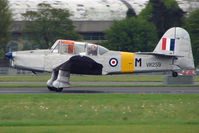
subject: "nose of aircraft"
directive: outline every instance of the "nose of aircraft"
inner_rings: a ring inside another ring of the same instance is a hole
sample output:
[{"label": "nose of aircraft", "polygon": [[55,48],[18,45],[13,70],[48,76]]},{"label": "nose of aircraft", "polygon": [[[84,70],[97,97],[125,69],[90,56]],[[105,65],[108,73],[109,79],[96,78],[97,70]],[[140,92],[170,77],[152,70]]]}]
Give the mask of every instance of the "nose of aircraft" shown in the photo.
[{"label": "nose of aircraft", "polygon": [[5,54],[6,57],[10,59],[12,58],[12,52],[9,52]]}]

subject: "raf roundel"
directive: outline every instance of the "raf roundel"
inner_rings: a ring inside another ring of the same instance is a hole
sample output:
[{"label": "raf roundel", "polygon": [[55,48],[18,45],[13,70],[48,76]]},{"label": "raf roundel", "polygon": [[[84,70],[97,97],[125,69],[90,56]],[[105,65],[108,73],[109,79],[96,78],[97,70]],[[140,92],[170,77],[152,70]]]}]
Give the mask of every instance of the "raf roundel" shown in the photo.
[{"label": "raf roundel", "polygon": [[113,67],[117,66],[118,62],[119,61],[115,58],[111,58],[109,61],[109,65]]}]

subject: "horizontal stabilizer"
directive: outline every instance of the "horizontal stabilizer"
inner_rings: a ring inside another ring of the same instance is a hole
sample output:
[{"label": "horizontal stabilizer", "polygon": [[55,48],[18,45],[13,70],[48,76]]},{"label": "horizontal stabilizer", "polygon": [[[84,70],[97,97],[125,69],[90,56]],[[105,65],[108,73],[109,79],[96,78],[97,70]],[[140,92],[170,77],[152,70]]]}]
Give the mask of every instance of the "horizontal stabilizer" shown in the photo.
[{"label": "horizontal stabilizer", "polygon": [[153,55],[158,56],[171,57],[176,57],[176,58],[180,57],[184,57],[185,56],[171,54],[165,54],[161,53],[163,54],[159,53],[147,52],[148,53],[144,52],[139,52],[141,53],[137,53],[135,54],[148,55]]},{"label": "horizontal stabilizer", "polygon": [[[173,27],[166,31],[166,32],[162,37],[158,43],[156,47],[153,52],[155,56],[156,55],[157,55],[169,57],[175,57],[179,59],[174,62],[174,65],[179,66],[184,69],[191,69],[189,70],[195,69],[191,45],[191,42],[189,34],[185,29],[178,27]],[[177,57],[182,57],[180,58]]]}]

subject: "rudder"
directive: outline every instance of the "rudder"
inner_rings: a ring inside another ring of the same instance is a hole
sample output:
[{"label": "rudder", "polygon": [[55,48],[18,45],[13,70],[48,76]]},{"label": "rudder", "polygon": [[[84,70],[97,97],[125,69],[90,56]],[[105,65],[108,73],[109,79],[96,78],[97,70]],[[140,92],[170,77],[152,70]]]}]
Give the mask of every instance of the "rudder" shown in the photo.
[{"label": "rudder", "polygon": [[153,53],[169,55],[175,55],[179,56],[178,59],[174,60],[174,64],[172,65],[179,67],[180,69],[184,69],[191,70],[195,69],[193,57],[191,45],[190,37],[188,33],[185,29],[178,27],[175,27],[171,28],[165,33],[161,39],[153,52]]}]

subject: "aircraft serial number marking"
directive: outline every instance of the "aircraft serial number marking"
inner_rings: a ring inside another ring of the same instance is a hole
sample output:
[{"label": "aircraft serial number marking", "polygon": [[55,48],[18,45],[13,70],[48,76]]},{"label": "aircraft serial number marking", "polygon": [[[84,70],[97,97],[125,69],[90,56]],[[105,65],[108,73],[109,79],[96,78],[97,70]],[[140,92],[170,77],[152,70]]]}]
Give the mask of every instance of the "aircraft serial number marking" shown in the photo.
[{"label": "aircraft serial number marking", "polygon": [[161,62],[149,62],[151,63],[146,63],[146,66],[149,67],[161,67]]}]

